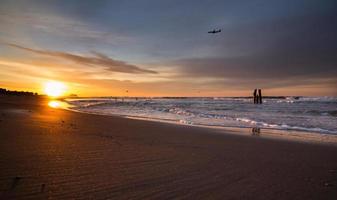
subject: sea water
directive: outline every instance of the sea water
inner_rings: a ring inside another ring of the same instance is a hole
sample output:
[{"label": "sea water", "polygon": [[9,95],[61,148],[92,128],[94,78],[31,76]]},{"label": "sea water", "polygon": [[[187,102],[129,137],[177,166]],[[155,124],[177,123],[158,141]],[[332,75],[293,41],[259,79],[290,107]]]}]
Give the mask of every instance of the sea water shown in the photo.
[{"label": "sea water", "polygon": [[103,97],[105,98],[81,98],[67,99],[67,102],[72,105],[74,110],[91,113],[109,115],[116,115],[174,122],[192,125],[196,125],[226,127],[256,127],[274,129],[305,131],[337,135],[337,97],[300,97],[298,98],[288,97],[264,99],[263,104],[253,104],[251,98],[222,98],[218,97],[196,98],[118,98]]}]

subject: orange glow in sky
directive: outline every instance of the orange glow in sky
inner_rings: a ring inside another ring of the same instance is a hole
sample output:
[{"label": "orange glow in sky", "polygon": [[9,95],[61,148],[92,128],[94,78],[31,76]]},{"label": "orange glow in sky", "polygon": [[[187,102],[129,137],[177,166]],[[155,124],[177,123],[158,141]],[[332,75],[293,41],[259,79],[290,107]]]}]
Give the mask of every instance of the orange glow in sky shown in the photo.
[{"label": "orange glow in sky", "polygon": [[[101,3],[89,0],[29,1],[0,0],[0,88],[11,90],[36,92],[54,98],[69,96],[90,97],[115,96],[174,97],[216,97],[251,96],[255,88],[262,88],[264,96],[337,96],[336,24],[337,20],[335,1],[312,1],[300,0],[295,4],[288,4],[292,0],[278,1],[277,5],[273,1],[261,0],[263,5],[251,3],[237,3],[237,1],[216,0],[206,7],[203,2],[187,0],[185,4],[171,3],[134,3],[134,1]],[[222,29],[218,34],[208,34],[213,29]],[[84,6],[75,6],[79,1]]]}]

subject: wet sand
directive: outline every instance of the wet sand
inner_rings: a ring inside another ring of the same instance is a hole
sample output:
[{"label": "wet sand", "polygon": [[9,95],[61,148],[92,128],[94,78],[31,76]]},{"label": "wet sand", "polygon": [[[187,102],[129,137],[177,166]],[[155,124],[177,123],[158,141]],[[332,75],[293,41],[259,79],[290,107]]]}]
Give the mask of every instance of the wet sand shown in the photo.
[{"label": "wet sand", "polygon": [[222,130],[183,126],[109,116],[102,116],[79,113],[47,107],[47,99],[15,97],[0,97],[0,199],[166,199],[337,199],[337,146],[332,145],[271,139],[263,137],[229,134]]}]

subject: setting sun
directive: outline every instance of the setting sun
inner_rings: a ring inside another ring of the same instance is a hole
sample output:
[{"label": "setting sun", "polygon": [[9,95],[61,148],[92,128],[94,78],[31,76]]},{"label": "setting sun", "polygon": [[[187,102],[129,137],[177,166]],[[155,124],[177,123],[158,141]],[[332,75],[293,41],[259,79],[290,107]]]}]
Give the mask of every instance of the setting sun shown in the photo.
[{"label": "setting sun", "polygon": [[47,82],[44,87],[44,90],[47,95],[51,97],[57,97],[61,96],[65,93],[66,89],[66,87],[64,83],[53,81],[49,81],[51,82]]}]

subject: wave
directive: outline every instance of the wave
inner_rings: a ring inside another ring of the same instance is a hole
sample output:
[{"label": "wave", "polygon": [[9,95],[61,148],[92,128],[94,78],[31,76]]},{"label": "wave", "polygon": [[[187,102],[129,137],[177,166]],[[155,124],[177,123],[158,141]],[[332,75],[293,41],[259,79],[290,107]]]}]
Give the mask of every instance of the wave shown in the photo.
[{"label": "wave", "polygon": [[293,126],[285,124],[270,124],[265,122],[257,121],[251,119],[245,118],[236,118],[237,121],[248,123],[252,125],[254,127],[267,128],[281,130],[290,130],[301,131],[312,132],[316,132],[330,134],[337,134],[337,131],[314,127],[309,127]]},{"label": "wave", "polygon": [[303,112],[305,113],[314,115],[325,116],[330,116],[337,117],[337,110],[324,111],[316,110],[311,110]]},{"label": "wave", "polygon": [[156,120],[168,120],[183,124],[193,125],[247,127],[257,127],[275,129],[290,130],[307,131],[321,133],[337,134],[337,116],[336,103],[337,98],[333,97],[301,97],[297,98],[289,97],[288,98],[266,99],[264,105],[255,105],[247,98],[242,99],[238,98],[141,98],[103,98],[81,99],[70,100],[67,102],[74,106],[73,109],[97,114],[116,115],[131,117],[138,117]]},{"label": "wave", "polygon": [[321,102],[330,103],[328,102],[333,103],[337,103],[337,97],[301,97],[295,101],[300,102]]}]

